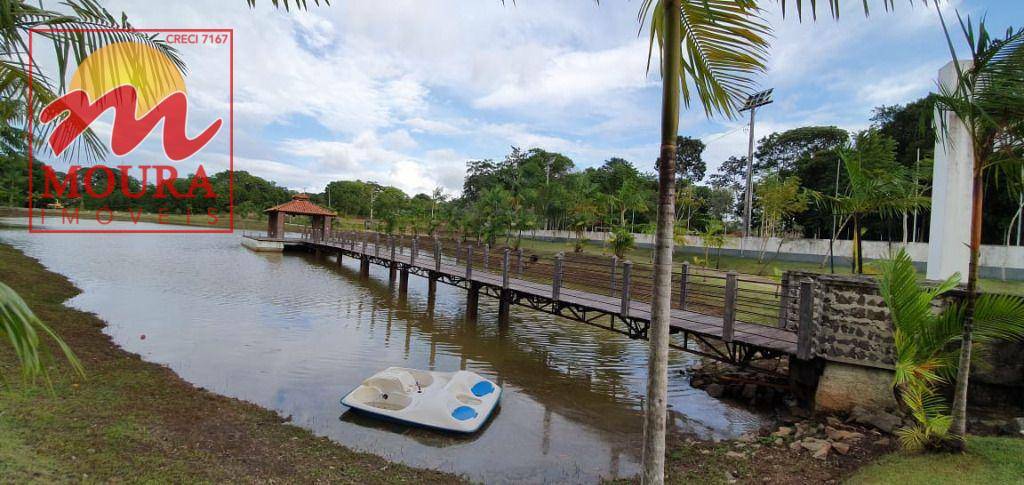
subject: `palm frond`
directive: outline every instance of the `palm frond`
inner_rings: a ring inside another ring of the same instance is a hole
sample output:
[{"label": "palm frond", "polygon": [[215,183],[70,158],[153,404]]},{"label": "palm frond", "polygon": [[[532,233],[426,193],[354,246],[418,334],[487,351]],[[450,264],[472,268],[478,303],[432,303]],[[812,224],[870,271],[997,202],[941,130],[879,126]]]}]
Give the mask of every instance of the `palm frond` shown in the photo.
[{"label": "palm frond", "polygon": [[[64,90],[69,69],[79,64],[92,53],[105,46],[120,42],[134,42],[149,46],[164,54],[183,75],[186,71],[185,64],[175,49],[155,35],[134,31],[123,12],[118,19],[95,0],[65,0],[62,4],[70,13],[57,12],[23,1],[0,1],[0,58],[4,62],[0,68],[0,92],[7,98],[20,100],[31,105],[31,113],[38,113],[44,105],[57,98],[57,93]],[[36,35],[51,42],[57,61],[57,72],[53,75],[44,74],[29,53],[28,35]],[[101,160],[108,152],[107,147],[91,130],[87,130],[74,148],[65,152],[62,158],[71,159],[82,157],[92,160]],[[42,143],[51,127],[35,124],[35,149],[45,149],[46,145]],[[29,82],[29,70],[33,73]]]},{"label": "palm frond", "polygon": [[[296,9],[303,10],[307,10],[310,3],[315,6],[319,6],[322,4],[326,6],[330,6],[330,0],[270,0],[271,5],[276,8],[283,8],[288,12],[293,5]],[[257,0],[245,0],[250,8],[254,8],[257,4]]]},{"label": "palm frond", "polygon": [[[771,30],[754,0],[683,0],[681,4],[680,25],[682,36],[680,83],[683,102],[688,107],[693,96],[699,100],[707,115],[721,114],[731,118],[746,97],[757,86],[753,76],[764,72]],[[662,1],[643,0],[637,17],[642,27],[650,17],[648,67],[657,42],[660,62],[664,44],[665,27]]]},{"label": "palm frond", "polygon": [[[817,21],[817,15],[819,0],[778,0],[783,16],[787,16],[787,7],[791,2],[797,11],[798,19],[802,21],[804,12],[805,1],[810,8],[810,12],[813,19]],[[832,18],[838,20],[840,16],[840,6],[842,2],[839,0],[820,0],[821,3],[827,5],[828,11]],[[895,9],[895,0],[878,0],[886,12]],[[861,5],[865,16],[869,16],[871,2],[868,0],[862,0]],[[922,4],[927,5],[929,0],[920,0]],[[914,0],[908,1],[912,5]]]},{"label": "palm frond", "polygon": [[57,345],[76,373],[84,377],[84,370],[77,358],[64,341],[36,316],[20,296],[7,285],[0,283],[0,337],[5,337],[19,361],[23,372],[26,378],[33,381],[40,376],[49,382],[47,373],[48,355],[40,340],[40,332],[46,335]]}]

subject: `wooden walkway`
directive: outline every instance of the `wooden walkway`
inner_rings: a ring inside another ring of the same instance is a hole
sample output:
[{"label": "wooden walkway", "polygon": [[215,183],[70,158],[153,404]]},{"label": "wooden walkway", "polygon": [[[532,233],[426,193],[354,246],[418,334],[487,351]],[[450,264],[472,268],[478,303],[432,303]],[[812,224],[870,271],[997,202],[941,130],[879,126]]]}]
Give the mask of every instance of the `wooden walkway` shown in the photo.
[{"label": "wooden walkway", "polygon": [[[391,279],[399,276],[400,293],[406,292],[409,273],[428,278],[431,293],[435,290],[437,281],[466,289],[470,293],[467,302],[467,317],[475,318],[480,293],[498,298],[501,318],[506,322],[510,304],[516,304],[621,333],[634,338],[646,338],[651,309],[648,303],[629,299],[629,277],[625,276],[620,298],[564,287],[560,279],[560,260],[556,261],[555,273],[550,284],[513,277],[507,252],[498,273],[473,266],[471,253],[459,263],[455,258],[443,254],[438,246],[432,251],[408,247],[398,249],[389,245],[377,246],[367,237],[353,233],[325,240],[310,238],[271,238],[244,236],[256,240],[277,242],[304,247],[320,255],[337,255],[339,265],[344,257],[360,260],[360,275],[368,276],[369,264],[375,264],[389,268]],[[809,342],[801,343],[797,332],[775,327],[738,321],[734,311],[725,310],[725,316],[716,316],[672,308],[670,328],[674,337],[671,347],[757,370],[772,372],[752,364],[759,360],[798,355]]]}]

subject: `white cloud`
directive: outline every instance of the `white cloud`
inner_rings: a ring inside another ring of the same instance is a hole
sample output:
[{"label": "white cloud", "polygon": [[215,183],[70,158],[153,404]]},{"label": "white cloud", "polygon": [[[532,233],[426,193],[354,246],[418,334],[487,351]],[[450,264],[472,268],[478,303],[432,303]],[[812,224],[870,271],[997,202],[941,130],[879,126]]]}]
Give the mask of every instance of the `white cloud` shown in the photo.
[{"label": "white cloud", "polygon": [[653,85],[654,80],[646,77],[646,63],[647,45],[645,41],[637,40],[614,48],[596,51],[567,51],[547,58],[544,66],[539,70],[521,78],[508,79],[490,92],[474,101],[474,105],[481,108],[518,108],[540,105],[550,108],[560,108],[575,102],[591,100],[623,90],[639,89]]},{"label": "white cloud", "polygon": [[[503,157],[510,145],[559,151],[574,157],[578,166],[593,165],[613,156],[623,156],[648,171],[656,154],[660,111],[659,77],[656,66],[648,76],[646,32],[637,38],[636,2],[518,2],[437,0],[426,7],[420,0],[350,0],[301,12],[274,10],[264,1],[252,10],[237,2],[182,1],[165,5],[143,0],[109,0],[111,11],[126,10],[136,26],[161,26],[171,20],[182,27],[233,27],[235,34],[236,165],[287,185],[312,190],[338,178],[360,178],[393,184],[410,191],[428,191],[436,184],[458,192],[467,159]],[[776,103],[759,114],[758,135],[811,123],[862,128],[874,105],[906,102],[928,91],[945,52],[933,7],[898,5],[895,13],[875,12],[866,20],[855,1],[837,22],[822,16],[817,22],[780,19],[775,6],[766,14],[775,28],[770,69],[763,84],[775,87]],[[705,154],[711,169],[730,155],[746,153],[746,134],[741,122],[706,121],[699,107],[682,113],[682,133],[716,138]],[[196,52],[185,59],[191,69],[187,82],[200,112],[221,110],[224,98],[211,89],[225,62]],[[976,5],[980,0],[942,2],[943,9]]]}]

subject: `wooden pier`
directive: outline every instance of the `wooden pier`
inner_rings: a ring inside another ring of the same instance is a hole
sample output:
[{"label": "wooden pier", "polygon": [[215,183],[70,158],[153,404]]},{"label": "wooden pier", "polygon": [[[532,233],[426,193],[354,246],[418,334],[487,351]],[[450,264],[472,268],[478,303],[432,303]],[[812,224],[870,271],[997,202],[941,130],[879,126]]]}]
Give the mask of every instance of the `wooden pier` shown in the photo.
[{"label": "wooden pier", "polygon": [[[491,251],[489,247],[450,241],[447,248],[438,238],[397,237],[367,232],[326,232],[313,230],[298,237],[274,237],[244,236],[253,240],[301,247],[322,257],[334,255],[339,265],[346,258],[358,259],[361,277],[368,276],[371,263],[388,268],[390,281],[398,280],[400,296],[407,291],[409,274],[426,278],[431,295],[439,282],[468,290],[466,318],[475,318],[481,294],[499,300],[499,322],[506,325],[511,305],[519,305],[623,334],[633,338],[646,338],[650,322],[650,304],[634,295],[637,290],[650,290],[650,281],[637,281],[632,262],[612,260],[606,267],[594,268],[579,263],[568,271],[563,254],[542,262],[535,255],[525,260],[522,251]],[[708,294],[707,288],[697,289],[688,279],[696,279],[685,263],[676,280],[670,329],[673,336],[671,347],[754,370],[775,374],[775,369],[758,366],[757,361],[786,357],[804,360],[810,359],[811,293],[809,284],[800,285],[800,331],[759,323],[749,323],[739,319],[745,314],[762,319],[766,312],[758,313],[755,297],[741,293],[738,274],[728,273],[721,277],[720,293],[721,308],[713,308],[709,311],[693,311],[698,294]],[[701,273],[702,280],[714,278]],[[775,309],[789,307],[782,302]]]}]

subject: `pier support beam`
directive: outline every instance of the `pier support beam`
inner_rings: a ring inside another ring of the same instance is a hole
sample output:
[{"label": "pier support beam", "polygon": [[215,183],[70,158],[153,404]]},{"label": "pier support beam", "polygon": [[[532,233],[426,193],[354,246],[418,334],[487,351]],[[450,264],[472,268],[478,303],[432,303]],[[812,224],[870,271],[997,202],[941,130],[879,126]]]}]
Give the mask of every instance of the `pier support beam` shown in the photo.
[{"label": "pier support beam", "polygon": [[408,267],[403,265],[400,271],[399,282],[399,292],[400,296],[406,296],[408,289],[408,282],[409,276]]},{"label": "pier support beam", "polygon": [[360,275],[362,278],[366,278],[369,276],[369,272],[370,262],[368,256],[362,256],[360,259]]},{"label": "pier support beam", "polygon": [[390,257],[391,263],[389,267],[389,283],[394,284],[396,277],[397,271],[395,260],[396,262],[396,251],[395,240],[393,236],[389,236],[388,240],[390,248]]},{"label": "pier support beam", "polygon": [[480,289],[482,284],[474,282],[471,282],[468,290],[467,301],[466,318],[469,320],[476,320],[478,312]]},{"label": "pier support beam", "polygon": [[509,282],[510,262],[510,250],[506,248],[503,253],[502,266],[502,289],[500,293],[499,308],[499,325],[508,325],[511,295]]}]

